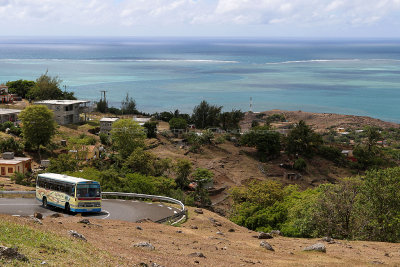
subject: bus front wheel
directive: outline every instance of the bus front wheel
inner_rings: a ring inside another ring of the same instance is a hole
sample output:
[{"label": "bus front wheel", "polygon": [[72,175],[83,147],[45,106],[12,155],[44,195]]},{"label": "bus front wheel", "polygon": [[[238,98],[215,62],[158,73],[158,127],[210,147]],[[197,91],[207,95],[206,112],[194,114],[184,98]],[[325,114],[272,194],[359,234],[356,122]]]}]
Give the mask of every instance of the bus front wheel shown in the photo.
[{"label": "bus front wheel", "polygon": [[43,197],[42,202],[42,206],[45,208],[47,208],[47,198],[45,197]]}]

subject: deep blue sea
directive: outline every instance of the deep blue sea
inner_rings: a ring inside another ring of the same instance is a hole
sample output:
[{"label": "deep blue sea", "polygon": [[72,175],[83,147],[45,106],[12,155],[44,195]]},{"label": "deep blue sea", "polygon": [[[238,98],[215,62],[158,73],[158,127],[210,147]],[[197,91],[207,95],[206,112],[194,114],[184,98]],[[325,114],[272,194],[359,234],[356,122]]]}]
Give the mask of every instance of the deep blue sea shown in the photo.
[{"label": "deep blue sea", "polygon": [[249,98],[253,98],[253,111],[261,111],[273,109],[301,110],[305,111],[365,115],[400,123],[400,40],[284,40],[187,38],[9,38],[1,37],[0,42],[0,83],[18,79],[35,79],[48,70],[49,75],[58,75],[69,90],[74,91],[79,99],[100,100],[100,90],[106,90],[108,102],[117,107],[127,93],[135,99],[140,110],[150,112],[179,109],[184,112],[191,112],[194,106],[204,99],[211,103],[224,106],[224,110],[238,109],[249,110]]}]

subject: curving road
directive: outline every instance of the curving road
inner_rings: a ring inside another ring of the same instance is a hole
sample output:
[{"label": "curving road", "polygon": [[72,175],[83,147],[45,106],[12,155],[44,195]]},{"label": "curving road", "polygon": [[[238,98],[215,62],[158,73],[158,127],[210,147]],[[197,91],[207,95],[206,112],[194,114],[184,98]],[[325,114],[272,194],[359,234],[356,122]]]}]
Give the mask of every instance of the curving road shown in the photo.
[{"label": "curving road", "polygon": [[[88,217],[100,219],[111,219],[135,222],[139,220],[148,218],[154,221],[162,219],[180,212],[180,210],[176,208],[168,206],[158,202],[144,202],[133,200],[103,199],[102,204],[102,212],[98,213],[82,213],[82,217]],[[43,208],[40,202],[33,198],[0,198],[0,213],[16,216],[28,216],[32,215],[36,212],[42,213],[44,217],[48,216],[55,213],[63,213],[63,210],[58,208]],[[64,216],[68,216],[65,213]]]}]

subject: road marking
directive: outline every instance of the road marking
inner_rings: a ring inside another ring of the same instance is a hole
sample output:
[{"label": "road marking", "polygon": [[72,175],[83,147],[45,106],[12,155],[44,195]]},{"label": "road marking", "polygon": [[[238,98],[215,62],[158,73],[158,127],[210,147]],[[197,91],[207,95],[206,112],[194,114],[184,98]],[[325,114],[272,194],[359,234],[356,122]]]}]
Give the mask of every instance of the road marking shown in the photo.
[{"label": "road marking", "polygon": [[146,204],[152,204],[154,203],[146,202]]},{"label": "road marking", "polygon": [[140,202],[136,200],[131,201],[135,203],[138,202]]},{"label": "road marking", "polygon": [[17,204],[14,203],[10,204],[0,204],[0,205],[9,206],[11,205],[16,206],[29,206],[27,205],[32,206],[39,206],[39,204]]},{"label": "road marking", "polygon": [[159,207],[163,207],[163,205],[162,204],[158,204]]},{"label": "road marking", "polygon": [[116,199],[119,201],[125,201],[127,200],[120,199]]},{"label": "road marking", "polygon": [[101,219],[105,219],[109,217],[110,216],[110,212],[109,212],[105,210],[102,211],[107,212],[107,216]]}]

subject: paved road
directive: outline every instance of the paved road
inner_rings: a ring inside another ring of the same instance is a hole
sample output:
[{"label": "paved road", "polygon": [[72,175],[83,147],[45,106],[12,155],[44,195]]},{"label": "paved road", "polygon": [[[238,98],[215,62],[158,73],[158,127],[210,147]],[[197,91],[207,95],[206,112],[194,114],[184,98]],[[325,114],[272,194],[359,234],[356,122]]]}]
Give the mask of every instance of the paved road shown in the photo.
[{"label": "paved road", "polygon": [[[126,200],[106,199],[102,201],[102,212],[98,213],[88,214],[83,213],[81,216],[102,219],[111,219],[135,222],[139,220],[148,218],[154,221],[156,221],[178,213],[179,209],[168,206],[158,202],[150,203],[152,202],[142,202],[134,200]],[[33,198],[0,198],[0,213],[18,216],[27,216],[32,215],[36,212],[42,213],[45,217],[55,213],[63,213],[63,210],[58,208],[43,208],[40,202]]]}]

